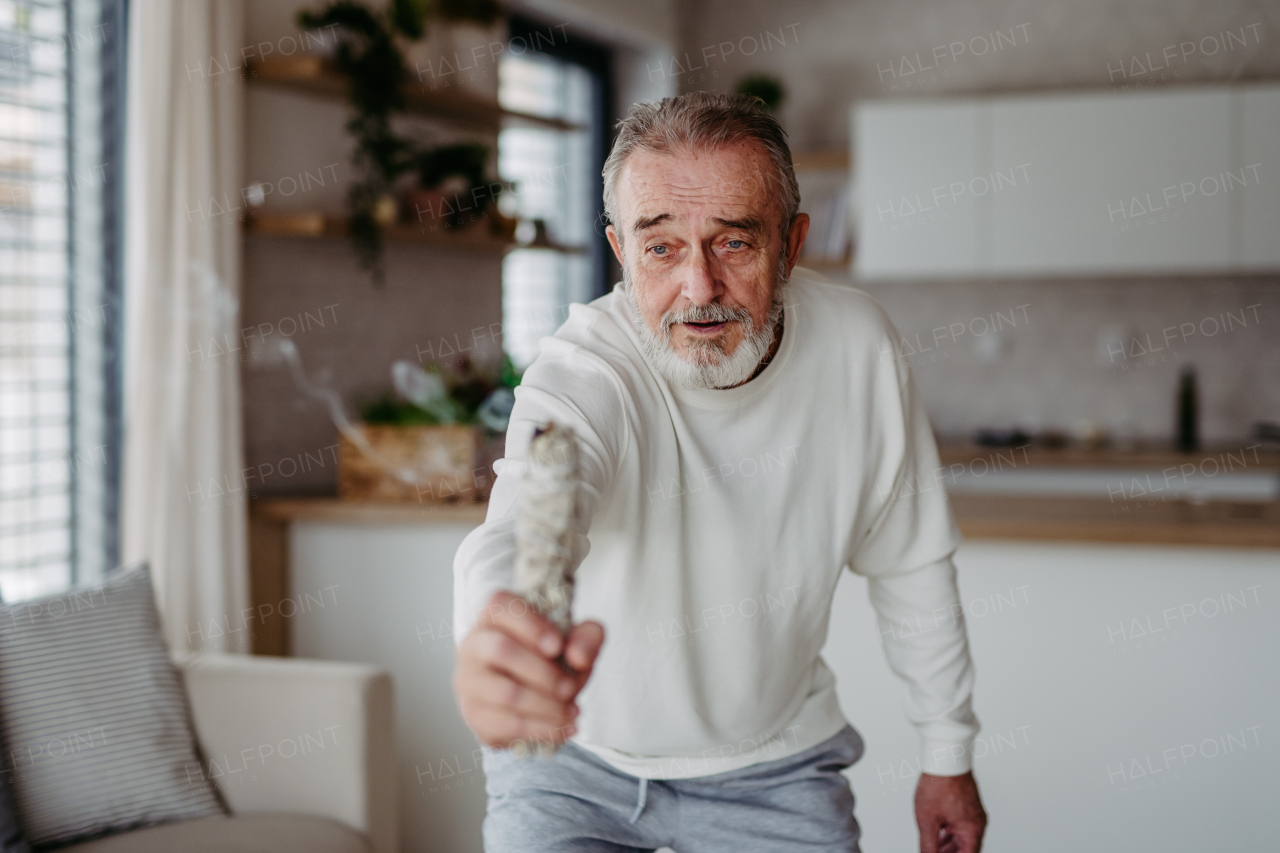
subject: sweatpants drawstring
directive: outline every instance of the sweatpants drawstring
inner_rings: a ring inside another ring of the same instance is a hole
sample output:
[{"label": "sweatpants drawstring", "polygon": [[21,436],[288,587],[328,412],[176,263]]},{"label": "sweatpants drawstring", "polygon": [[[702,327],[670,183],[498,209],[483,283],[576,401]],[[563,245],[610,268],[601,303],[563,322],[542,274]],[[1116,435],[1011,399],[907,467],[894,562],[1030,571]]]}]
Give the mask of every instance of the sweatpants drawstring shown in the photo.
[{"label": "sweatpants drawstring", "polygon": [[638,801],[635,809],[629,819],[629,824],[635,824],[640,817],[645,807],[647,799],[648,778],[641,778],[639,781],[639,790]]}]

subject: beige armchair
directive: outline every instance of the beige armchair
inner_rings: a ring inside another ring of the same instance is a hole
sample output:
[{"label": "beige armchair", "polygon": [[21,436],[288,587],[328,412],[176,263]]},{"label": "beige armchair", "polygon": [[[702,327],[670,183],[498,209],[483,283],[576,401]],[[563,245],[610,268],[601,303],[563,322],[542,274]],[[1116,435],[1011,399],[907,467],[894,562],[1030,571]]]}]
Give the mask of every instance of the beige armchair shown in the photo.
[{"label": "beige armchair", "polygon": [[399,853],[398,802],[391,676],[375,667],[348,663],[224,654],[195,654],[177,662],[184,677],[202,755],[201,767],[186,768],[186,783],[217,785],[232,815],[178,822],[116,835],[64,848],[75,853],[237,853],[241,851],[288,853]]}]

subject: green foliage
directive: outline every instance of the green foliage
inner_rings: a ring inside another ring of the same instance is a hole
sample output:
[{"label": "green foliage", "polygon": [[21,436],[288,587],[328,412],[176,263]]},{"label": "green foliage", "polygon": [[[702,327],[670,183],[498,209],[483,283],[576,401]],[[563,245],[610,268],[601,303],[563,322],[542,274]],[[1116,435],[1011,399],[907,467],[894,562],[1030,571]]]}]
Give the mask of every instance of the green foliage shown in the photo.
[{"label": "green foliage", "polygon": [[425,0],[393,0],[391,7],[391,16],[396,28],[408,38],[415,41],[424,37],[426,33],[426,18],[429,11],[429,3]]},{"label": "green foliage", "polygon": [[393,3],[393,9],[384,16],[353,0],[338,0],[318,13],[305,10],[298,13],[299,24],[310,30],[337,25],[339,36],[335,57],[338,67],[349,77],[351,101],[357,110],[370,116],[385,116],[392,110],[403,109],[404,103],[401,84],[407,72],[405,60],[394,39],[399,32],[414,40],[422,37],[424,21],[419,17],[416,37],[400,27],[405,22],[412,31],[414,27],[412,20],[401,21],[395,10],[401,3]]},{"label": "green foliage", "polygon": [[361,408],[361,418],[365,423],[374,424],[408,426],[426,424],[476,424],[480,407],[492,392],[499,387],[514,388],[519,384],[520,377],[509,357],[504,355],[500,371],[495,375],[482,372],[468,358],[460,359],[454,369],[443,371],[447,397],[439,406],[427,409],[387,392]]},{"label": "green foliage", "polygon": [[353,184],[348,193],[348,207],[350,211],[348,222],[348,233],[360,267],[371,273],[375,283],[380,285],[383,279],[382,260],[383,237],[373,212],[379,195],[379,183],[375,180],[366,179]]},{"label": "green foliage", "polygon": [[438,416],[411,403],[397,398],[388,393],[363,407],[361,417],[365,423],[375,425],[411,426],[420,425],[434,425],[442,422]]},{"label": "green foliage", "polygon": [[735,93],[759,98],[767,110],[771,112],[777,112],[785,98],[785,90],[780,80],[773,76],[762,74],[752,74],[741,78],[735,88]]},{"label": "green foliage", "polygon": [[438,12],[441,18],[445,20],[461,22],[472,22],[487,26],[492,24],[501,16],[501,8],[497,0],[438,0]]},{"label": "green foliage", "polygon": [[381,14],[354,0],[337,0],[318,12],[303,10],[298,13],[298,22],[305,29],[315,29],[337,25],[339,36],[334,58],[338,68],[348,79],[348,95],[355,112],[345,127],[357,142],[352,159],[362,174],[347,196],[350,215],[349,234],[361,267],[370,272],[376,284],[382,281],[382,240],[373,212],[379,197],[389,191],[391,183],[412,166],[413,144],[397,136],[391,126],[391,114],[405,109],[403,83],[409,71],[396,39],[399,35],[414,41],[425,35],[427,0],[393,0],[388,10]]},{"label": "green foliage", "polygon": [[504,353],[501,365],[499,383],[503,387],[513,389],[519,386],[522,380],[522,371],[517,370],[509,355]]}]

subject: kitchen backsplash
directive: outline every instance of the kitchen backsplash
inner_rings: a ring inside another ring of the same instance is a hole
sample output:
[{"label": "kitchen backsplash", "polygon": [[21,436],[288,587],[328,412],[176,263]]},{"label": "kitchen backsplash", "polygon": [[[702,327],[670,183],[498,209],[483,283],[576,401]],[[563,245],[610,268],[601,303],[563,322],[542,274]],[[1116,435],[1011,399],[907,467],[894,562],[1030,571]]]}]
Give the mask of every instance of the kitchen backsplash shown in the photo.
[{"label": "kitchen backsplash", "polygon": [[1116,435],[1170,440],[1174,429],[1176,387],[1181,366],[1195,366],[1199,389],[1202,437],[1209,442],[1248,439],[1257,420],[1280,421],[1280,277],[1223,279],[1101,280],[1059,280],[1028,282],[937,282],[860,285],[884,306],[900,332],[898,347],[888,357],[907,360],[939,435],[968,434],[981,427],[1018,425],[1074,431],[1082,420]]}]

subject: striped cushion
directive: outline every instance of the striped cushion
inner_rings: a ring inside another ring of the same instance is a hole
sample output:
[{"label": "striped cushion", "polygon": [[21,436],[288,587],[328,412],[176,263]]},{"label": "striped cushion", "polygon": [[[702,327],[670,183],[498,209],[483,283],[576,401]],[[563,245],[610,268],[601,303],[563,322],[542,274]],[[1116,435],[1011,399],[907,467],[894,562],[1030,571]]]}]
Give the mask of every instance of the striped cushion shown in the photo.
[{"label": "striped cushion", "polygon": [[182,684],[169,659],[160,631],[148,570],[145,566],[117,572],[100,586],[78,588],[67,593],[0,607],[0,733],[26,840],[34,846],[66,842],[124,829],[225,812],[215,793],[190,768],[200,766]]}]

